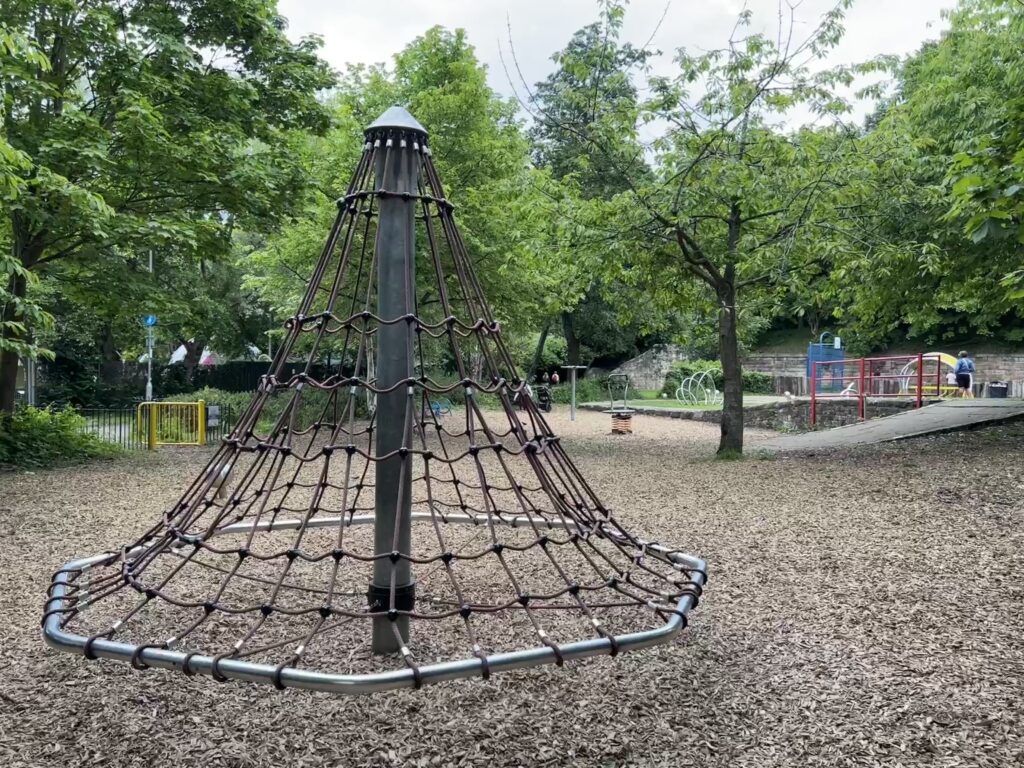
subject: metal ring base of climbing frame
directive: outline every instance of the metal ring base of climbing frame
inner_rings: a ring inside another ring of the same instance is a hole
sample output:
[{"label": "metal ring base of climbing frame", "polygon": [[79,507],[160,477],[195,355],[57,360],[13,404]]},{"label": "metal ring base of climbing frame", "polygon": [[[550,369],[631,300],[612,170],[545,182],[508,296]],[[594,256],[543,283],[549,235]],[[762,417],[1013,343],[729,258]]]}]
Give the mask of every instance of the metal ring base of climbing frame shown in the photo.
[{"label": "metal ring base of climbing frame", "polygon": [[[670,642],[685,625],[685,615],[698,602],[695,594],[683,594],[664,626],[649,630],[609,637],[600,637],[568,643],[555,649],[543,645],[527,649],[434,664],[373,674],[334,674],[291,667],[280,670],[275,666],[224,657],[215,663],[214,657],[146,645],[142,647],[101,637],[94,639],[89,650],[92,657],[138,663],[150,667],[204,674],[225,678],[351,695],[406,688],[415,688],[425,684],[487,675],[493,673],[646,648]],[[85,567],[112,561],[120,555],[116,553],[106,553],[67,562],[54,577],[46,605],[47,615],[43,625],[44,640],[51,648],[84,656],[89,638],[66,631],[62,625],[62,614],[54,611],[64,606],[73,577]],[[646,544],[646,551],[653,556],[692,571],[691,580],[699,590],[706,582],[706,563],[701,559],[677,552],[658,544]],[[346,520],[333,516],[307,521],[306,527],[372,524],[373,515],[361,515]],[[300,520],[280,520],[255,526],[258,531],[293,530],[301,526]],[[445,522],[475,525],[485,524],[487,518],[477,515],[448,515]],[[492,520],[514,527],[530,525],[525,515]],[[225,526],[217,534],[249,532],[254,526],[242,523]],[[556,521],[541,521],[534,518],[535,524],[550,528],[568,527]],[[413,513],[413,520],[432,520],[431,513]]]}]

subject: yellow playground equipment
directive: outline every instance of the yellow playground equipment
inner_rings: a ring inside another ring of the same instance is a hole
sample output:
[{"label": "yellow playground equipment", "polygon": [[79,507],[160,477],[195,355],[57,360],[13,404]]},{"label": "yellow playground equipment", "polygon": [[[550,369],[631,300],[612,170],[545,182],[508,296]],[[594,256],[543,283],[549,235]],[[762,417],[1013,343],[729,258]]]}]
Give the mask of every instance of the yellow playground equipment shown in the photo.
[{"label": "yellow playground equipment", "polygon": [[160,445],[195,445],[202,446],[206,444],[206,406],[204,400],[193,402],[144,402],[139,405],[137,411],[137,426],[140,435],[144,435],[149,449],[153,450]]},{"label": "yellow playground equipment", "polygon": [[[951,354],[940,352],[928,352],[923,354],[925,371],[922,377],[921,392],[922,396],[943,397],[954,395],[958,390],[957,385],[950,375],[955,369],[957,358]],[[917,359],[912,359],[900,371],[900,383],[902,392],[916,394],[917,388]]]}]

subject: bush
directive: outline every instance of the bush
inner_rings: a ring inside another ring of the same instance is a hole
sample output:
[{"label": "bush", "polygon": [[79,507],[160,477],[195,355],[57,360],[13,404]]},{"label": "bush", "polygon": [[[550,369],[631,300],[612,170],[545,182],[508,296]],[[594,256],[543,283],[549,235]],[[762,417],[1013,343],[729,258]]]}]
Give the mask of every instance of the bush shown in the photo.
[{"label": "bush", "polygon": [[[697,359],[676,362],[667,375],[661,392],[675,398],[675,393],[684,378],[694,375],[710,371],[716,388],[721,392],[724,388],[724,381],[720,362],[715,360]],[[770,374],[753,371],[742,371],[743,392],[751,394],[772,394],[774,390],[774,383]]]},{"label": "bush", "polygon": [[[577,403],[609,401],[610,397],[607,387],[607,378],[584,378],[577,380]],[[552,388],[552,398],[555,403],[566,404],[571,403],[571,386],[567,381]]]},{"label": "bush", "polygon": [[29,406],[18,409],[5,424],[0,424],[0,463],[29,468],[42,468],[78,462],[93,458],[113,457],[120,454],[122,449],[88,432],[86,419],[70,408],[62,410],[39,409]]},{"label": "bush", "polygon": [[773,377],[769,374],[755,371],[743,371],[742,377],[743,381],[743,391],[752,394],[775,394]]},{"label": "bush", "polygon": [[233,420],[237,420],[248,406],[254,397],[254,392],[231,392],[209,387],[205,387],[177,398],[186,401],[202,400],[208,405],[217,405],[229,412]]},{"label": "bush", "polygon": [[[530,368],[539,341],[540,333],[519,333],[508,339],[507,343],[519,374],[524,375]],[[560,371],[565,361],[567,356],[567,347],[566,340],[562,336],[552,332],[547,337],[542,355],[536,373]]]},{"label": "bush", "polygon": [[128,407],[142,398],[145,385],[144,370],[137,366],[116,364],[117,369],[109,382],[100,377],[100,366],[98,362],[89,364],[59,355],[54,361],[39,361],[37,371],[37,396],[39,401],[55,408],[67,406],[108,408],[113,407]]},{"label": "bush", "polygon": [[[477,391],[474,395],[476,401],[482,409],[489,410],[500,410],[502,407],[500,398],[497,394]],[[460,386],[453,389],[452,391],[432,396],[433,400],[444,398],[449,400],[452,405],[461,409],[465,406],[466,397],[464,388]]]}]

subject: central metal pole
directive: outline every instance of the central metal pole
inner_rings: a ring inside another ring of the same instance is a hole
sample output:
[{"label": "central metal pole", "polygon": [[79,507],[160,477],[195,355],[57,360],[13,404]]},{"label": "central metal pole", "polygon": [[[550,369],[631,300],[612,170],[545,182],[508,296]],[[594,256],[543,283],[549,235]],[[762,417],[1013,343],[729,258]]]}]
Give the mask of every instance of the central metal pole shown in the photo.
[{"label": "central metal pole", "polygon": [[379,326],[376,332],[376,387],[394,390],[378,394],[375,414],[376,456],[391,456],[377,462],[375,486],[374,567],[368,597],[371,610],[384,614],[373,619],[372,651],[381,655],[396,652],[409,640],[409,616],[397,613],[414,609],[414,584],[408,558],[411,553],[412,456],[401,449],[411,448],[414,395],[412,385],[402,383],[414,377],[414,325],[404,318],[415,313],[415,220],[420,164],[419,149],[426,137],[426,132],[406,110],[393,106],[367,129],[367,139],[376,145],[375,184],[379,194],[376,245]]}]

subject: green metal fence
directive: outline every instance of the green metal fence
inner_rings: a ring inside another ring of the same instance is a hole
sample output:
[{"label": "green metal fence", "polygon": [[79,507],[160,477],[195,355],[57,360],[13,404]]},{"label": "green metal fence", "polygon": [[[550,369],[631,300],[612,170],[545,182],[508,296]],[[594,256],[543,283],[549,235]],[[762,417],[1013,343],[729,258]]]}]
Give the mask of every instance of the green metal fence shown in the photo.
[{"label": "green metal fence", "polygon": [[[75,410],[84,418],[82,431],[92,434],[108,442],[119,446],[126,450],[139,450],[146,449],[148,444],[148,426],[145,422],[147,415],[140,424],[137,407],[130,406],[121,408],[79,408]],[[207,404],[206,439],[207,444],[215,443],[230,433],[237,420],[237,414],[229,407],[219,405],[219,412],[213,411],[216,415],[211,418],[211,407],[218,408],[217,404]],[[148,414],[148,409],[143,409],[144,413]]]}]

